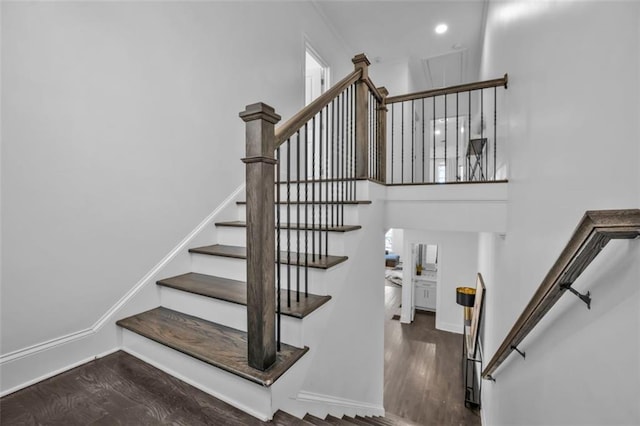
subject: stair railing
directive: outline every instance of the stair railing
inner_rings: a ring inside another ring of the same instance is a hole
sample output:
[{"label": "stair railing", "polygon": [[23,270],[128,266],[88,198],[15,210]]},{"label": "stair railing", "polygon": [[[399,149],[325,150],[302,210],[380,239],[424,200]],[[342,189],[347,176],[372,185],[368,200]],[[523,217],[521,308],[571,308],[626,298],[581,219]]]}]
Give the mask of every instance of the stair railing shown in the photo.
[{"label": "stair railing", "polygon": [[487,181],[494,181],[506,178],[506,172],[499,170],[504,164],[504,148],[498,149],[498,134],[499,88],[507,89],[508,77],[506,73],[503,78],[424,91],[386,98],[386,104],[390,108],[388,127],[390,127],[388,148],[389,164],[388,184],[412,184]]},{"label": "stair railing", "polygon": [[357,180],[370,178],[385,181],[383,162],[385,149],[382,119],[386,90],[375,88],[368,76],[369,61],[363,53],[353,57],[354,71],[348,75],[275,130],[275,125],[280,119],[273,108],[263,103],[249,105],[239,115],[246,123],[246,189],[247,211],[247,304],[249,365],[262,371],[272,365],[281,346],[281,314],[284,303],[289,308],[309,294],[310,266],[329,267],[335,259],[330,256],[328,232],[345,226],[345,205],[357,203]]},{"label": "stair railing", "polygon": [[571,287],[573,283],[611,239],[633,239],[640,236],[640,209],[629,209],[627,210],[611,210],[587,211],[578,225],[566,246],[548,273],[502,343],[481,374],[484,379],[494,380],[493,375],[496,370],[514,350],[520,352],[517,347],[567,290],[579,297],[590,308],[590,294],[581,294]]}]

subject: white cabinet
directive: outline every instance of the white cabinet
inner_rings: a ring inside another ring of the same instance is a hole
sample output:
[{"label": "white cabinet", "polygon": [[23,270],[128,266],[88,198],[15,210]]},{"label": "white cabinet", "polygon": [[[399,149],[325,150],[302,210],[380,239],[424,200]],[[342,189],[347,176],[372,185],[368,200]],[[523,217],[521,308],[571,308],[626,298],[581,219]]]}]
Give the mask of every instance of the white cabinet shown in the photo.
[{"label": "white cabinet", "polygon": [[434,281],[427,280],[421,277],[414,277],[414,302],[417,309],[429,310],[436,311],[436,301],[437,289],[436,282]]}]

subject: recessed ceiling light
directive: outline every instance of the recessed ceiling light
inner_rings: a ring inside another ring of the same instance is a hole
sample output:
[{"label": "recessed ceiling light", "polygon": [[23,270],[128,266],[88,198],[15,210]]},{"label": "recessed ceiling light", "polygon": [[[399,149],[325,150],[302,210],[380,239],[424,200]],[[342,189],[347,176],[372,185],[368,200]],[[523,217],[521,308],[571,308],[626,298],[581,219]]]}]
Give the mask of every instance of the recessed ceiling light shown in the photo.
[{"label": "recessed ceiling light", "polygon": [[438,34],[443,34],[447,31],[448,27],[446,24],[442,23],[440,24],[438,24],[435,28],[435,32]]},{"label": "recessed ceiling light", "polygon": [[438,128],[436,131],[435,129],[435,134],[438,135],[442,134],[441,133],[441,132]]}]

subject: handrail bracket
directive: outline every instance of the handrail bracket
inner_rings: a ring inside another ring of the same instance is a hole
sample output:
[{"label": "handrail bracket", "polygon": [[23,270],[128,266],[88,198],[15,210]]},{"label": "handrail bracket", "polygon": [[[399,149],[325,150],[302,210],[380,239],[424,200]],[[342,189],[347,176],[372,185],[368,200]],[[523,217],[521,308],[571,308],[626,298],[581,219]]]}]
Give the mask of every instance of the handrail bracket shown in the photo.
[{"label": "handrail bracket", "polygon": [[573,288],[571,283],[561,283],[560,286],[563,290],[568,290],[575,295],[580,299],[587,305],[588,309],[590,309],[591,301],[590,293],[588,290],[586,294],[582,294],[577,291]]},{"label": "handrail bracket", "polygon": [[512,344],[511,349],[516,351],[517,353],[521,355],[523,359],[526,359],[526,352],[521,351],[517,348],[518,347],[513,345]]}]

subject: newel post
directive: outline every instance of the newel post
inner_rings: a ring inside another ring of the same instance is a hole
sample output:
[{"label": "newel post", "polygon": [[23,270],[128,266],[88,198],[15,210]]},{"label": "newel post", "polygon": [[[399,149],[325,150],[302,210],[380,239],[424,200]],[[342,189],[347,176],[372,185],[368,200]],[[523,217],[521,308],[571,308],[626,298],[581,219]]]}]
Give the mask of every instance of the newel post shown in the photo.
[{"label": "newel post", "polygon": [[378,138],[379,150],[380,174],[379,178],[381,182],[386,183],[386,162],[387,146],[386,142],[387,136],[387,114],[388,110],[386,102],[386,99],[389,93],[387,89],[384,86],[376,88],[382,97],[382,101],[379,106],[379,113],[377,114],[378,124]]},{"label": "newel post", "polygon": [[246,166],[247,280],[247,302],[248,362],[251,367],[264,371],[276,361],[275,322],[275,277],[274,184],[276,159],[274,157],[275,125],[281,118],[272,107],[262,103],[249,105],[239,115],[246,124],[246,158],[242,159]]},{"label": "newel post", "polygon": [[364,81],[368,76],[368,66],[371,64],[365,54],[357,54],[352,60],[356,70],[361,69],[362,73],[360,80],[356,83],[355,106],[355,156],[356,168],[355,177],[360,178],[368,178],[368,141],[369,137],[368,132],[368,102],[369,98],[368,93],[368,87]]}]

